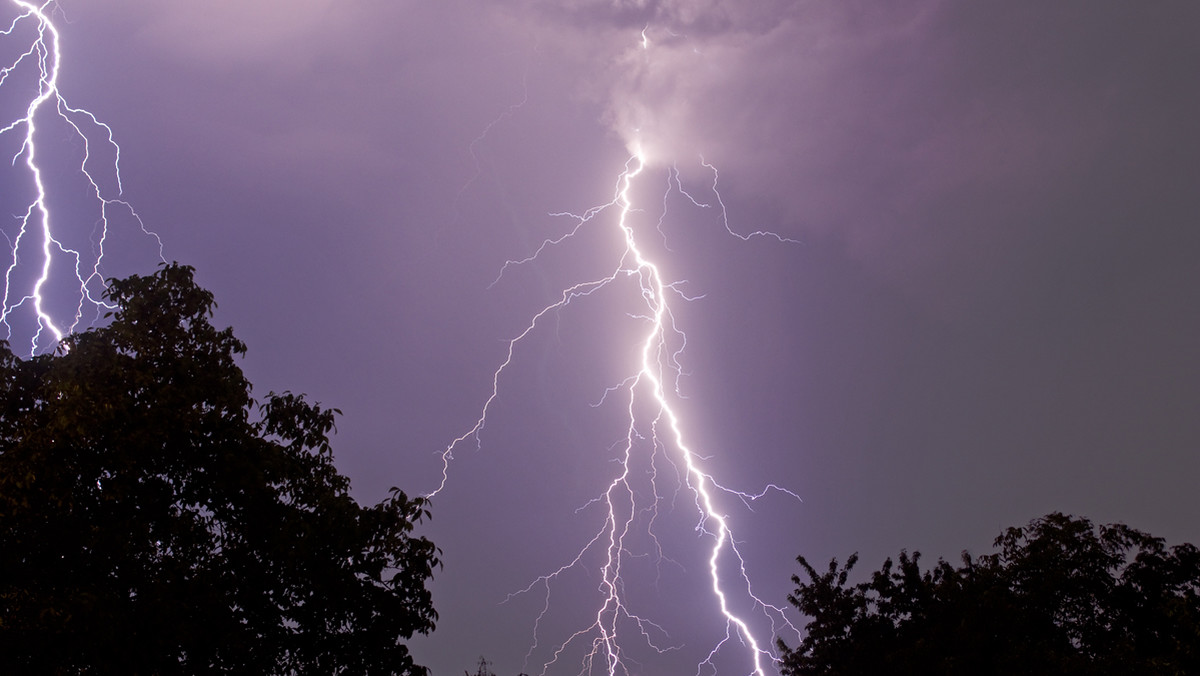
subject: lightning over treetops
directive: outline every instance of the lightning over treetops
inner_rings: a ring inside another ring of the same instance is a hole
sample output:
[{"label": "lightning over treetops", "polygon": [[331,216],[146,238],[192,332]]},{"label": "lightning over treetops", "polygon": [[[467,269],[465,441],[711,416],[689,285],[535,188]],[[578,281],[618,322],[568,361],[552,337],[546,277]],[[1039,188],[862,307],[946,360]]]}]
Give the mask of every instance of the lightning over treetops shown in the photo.
[{"label": "lightning over treetops", "polygon": [[[761,238],[786,247],[797,241],[763,228],[742,229],[732,224],[720,191],[718,168],[692,142],[655,103],[615,86],[608,118],[629,152],[623,168],[614,172],[608,199],[584,211],[551,214],[565,227],[556,235],[498,265],[492,286],[501,285],[517,269],[538,265],[585,232],[608,243],[594,257],[605,273],[579,278],[558,291],[556,299],[533,313],[507,346],[475,423],[441,450],[441,480],[428,495],[439,496],[453,480],[454,455],[465,449],[489,451],[488,425],[505,396],[505,381],[527,361],[532,336],[552,330],[568,308],[592,315],[597,322],[625,325],[624,337],[602,348],[629,369],[595,392],[590,407],[615,413],[621,422],[611,437],[588,444],[609,466],[600,492],[580,496],[575,516],[583,522],[572,556],[550,563],[525,586],[507,590],[507,599],[536,598],[540,610],[530,617],[525,668],[547,674],[568,670],[589,675],[628,676],[653,666],[654,657],[694,653],[697,674],[741,673],[763,676],[774,672],[776,636],[798,634],[783,605],[758,593],[748,569],[743,527],[764,498],[797,502],[800,497],[782,485],[739,487],[717,475],[709,460],[727,451],[709,446],[681,410],[688,336],[678,308],[704,301],[664,267],[659,257],[671,248],[664,222],[689,210],[718,221],[732,247]],[[70,104],[60,85],[60,72],[70,65],[56,20],[63,19],[58,4],[12,0],[17,13],[3,33],[1,149],[11,157],[11,190],[2,197],[16,213],[3,230],[9,246],[0,319],[5,338],[24,344],[29,355],[49,351],[65,334],[101,320],[110,307],[103,298],[116,230],[138,240],[162,261],[162,242],[123,196],[117,133],[90,110]],[[651,599],[637,589],[658,584],[679,569],[702,572],[704,595],[690,602],[696,615],[710,616],[715,632],[704,646],[682,637]],[[655,30],[648,25],[636,33],[626,62],[635,71],[654,69]],[[480,172],[476,146],[496,127],[520,113],[530,94],[523,92],[467,148]],[[560,600],[583,595],[586,620],[577,625],[562,623],[555,616]],[[681,525],[697,551],[677,549],[662,534]],[[677,162],[686,162],[689,174],[709,177],[696,184],[683,179]],[[472,188],[474,177],[460,188],[459,197]]]},{"label": "lightning over treetops", "polygon": [[62,349],[57,337],[106,323],[105,279],[150,272],[164,256],[191,265],[220,303],[215,319],[246,340],[246,375],[263,389],[288,387],[343,410],[333,450],[358,499],[377,500],[392,486],[433,497],[426,532],[445,554],[431,585],[438,631],[412,642],[414,657],[440,675],[473,671],[482,654],[497,674],[775,676],[778,638],[794,646],[806,617],[786,601],[797,553],[812,561],[857,551],[866,563],[917,545],[931,558],[987,546],[994,529],[1055,508],[1195,542],[1200,398],[1194,289],[1200,287],[1197,173],[1200,99],[1186,65],[1198,61],[1200,3],[1061,3],[815,3],[700,0],[444,0],[436,2],[0,0],[0,335],[21,358]]}]

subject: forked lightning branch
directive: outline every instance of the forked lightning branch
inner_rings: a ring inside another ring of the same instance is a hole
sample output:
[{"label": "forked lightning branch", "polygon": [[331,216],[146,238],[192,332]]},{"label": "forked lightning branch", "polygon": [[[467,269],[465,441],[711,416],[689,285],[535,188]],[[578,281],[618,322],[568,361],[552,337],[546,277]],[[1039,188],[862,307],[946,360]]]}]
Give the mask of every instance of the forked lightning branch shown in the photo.
[{"label": "forked lightning branch", "polygon": [[[709,540],[706,567],[712,596],[703,604],[725,624],[724,633],[697,666],[698,673],[715,673],[717,656],[740,652],[746,673],[761,676],[774,671],[773,641],[781,632],[798,633],[781,608],[755,595],[735,533],[733,519],[720,506],[719,496],[748,505],[774,491],[798,500],[796,494],[773,484],[751,493],[725,486],[703,468],[703,461],[690,444],[685,423],[674,404],[686,337],[672,313],[672,304],[690,301],[649,256],[632,218],[634,184],[648,172],[645,155],[635,149],[618,178],[611,200],[578,214],[559,214],[575,221],[565,234],[545,241],[528,257],[504,263],[498,283],[509,267],[531,263],[588,227],[609,228],[622,246],[610,272],[602,277],[580,281],[563,289],[557,300],[538,311],[519,334],[508,342],[506,357],[493,374],[491,391],[474,425],[444,448],[442,482],[430,495],[443,491],[449,479],[454,452],[465,443],[480,449],[492,404],[502,395],[505,373],[515,365],[518,346],[567,304],[588,302],[588,297],[630,279],[644,310],[636,316],[645,326],[639,342],[623,347],[636,353],[635,370],[602,394],[601,403],[622,407],[626,428],[616,453],[617,470],[603,492],[591,500],[601,505],[602,524],[585,539],[574,558],[554,568],[511,596],[538,592],[545,598],[526,660],[532,659],[546,641],[552,645],[539,673],[558,673],[566,667],[587,675],[625,676],[632,673],[625,661],[626,647],[635,642],[660,653],[676,649],[670,631],[628,598],[622,572],[626,560],[638,556],[626,543],[636,528],[648,528],[651,540],[658,541],[653,529],[659,504],[677,490],[669,478],[657,476],[655,456],[670,464],[695,504],[695,529]],[[591,624],[579,627],[565,636],[553,636],[543,621],[553,602],[554,583],[567,571],[584,566],[585,555],[600,553],[599,596]],[[669,169],[668,184],[699,208],[717,208],[728,233],[743,240],[762,236],[785,242],[793,241],[768,231],[741,234],[731,229],[717,185],[716,168],[701,159],[702,165],[712,172],[712,202],[702,202],[683,188],[677,170]],[[573,666],[558,663],[581,655],[581,662]],[[647,513],[649,526],[638,522]],[[652,490],[644,496],[647,481]]]},{"label": "forked lightning branch", "polygon": [[[6,188],[5,204],[12,200],[19,202],[11,221],[0,224],[9,252],[3,271],[3,297],[0,303],[0,337],[27,346],[29,355],[50,349],[69,332],[102,316],[109,307],[104,299],[106,247],[117,217],[130,222],[153,245],[162,261],[162,244],[157,235],[147,230],[130,204],[121,198],[120,149],[114,140],[111,128],[86,109],[72,107],[58,86],[63,59],[60,34],[51,16],[58,8],[52,1],[38,4],[24,0],[11,0],[18,13],[0,35],[6,60],[0,68],[0,101],[7,119],[0,119],[0,140],[9,141],[2,148],[15,147],[10,162],[24,178],[22,186]],[[74,172],[47,171],[51,147],[65,137],[73,154]],[[61,178],[64,173],[82,178],[86,194],[81,195],[74,187],[80,183]],[[79,203],[88,203],[87,216],[80,216]]]}]

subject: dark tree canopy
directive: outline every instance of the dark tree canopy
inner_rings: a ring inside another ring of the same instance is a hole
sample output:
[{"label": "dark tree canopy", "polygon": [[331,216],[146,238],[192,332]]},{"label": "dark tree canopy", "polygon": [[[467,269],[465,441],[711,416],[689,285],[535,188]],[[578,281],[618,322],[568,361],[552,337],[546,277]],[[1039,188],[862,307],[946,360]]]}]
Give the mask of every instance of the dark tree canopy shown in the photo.
[{"label": "dark tree canopy", "polygon": [[192,268],[169,264],[153,275],[113,281],[107,295],[117,307],[108,326],[68,337],[55,354],[20,360],[0,342],[0,674],[421,674],[403,640],[432,631],[436,617],[426,585],[439,561],[433,543],[412,533],[415,524],[428,516],[426,502],[396,490],[380,504],[363,508],[349,496],[349,481],[334,468],[328,437],[337,412],[310,405],[297,395],[272,393],[259,406],[234,358],[246,350],[230,331],[211,326],[212,294],[194,285]]},{"label": "dark tree canopy", "polygon": [[1009,528],[994,541],[998,552],[974,559],[964,551],[961,568],[940,560],[931,570],[921,571],[918,554],[900,553],[898,566],[890,559],[865,582],[847,587],[848,574],[858,558],[852,555],[842,567],[834,559],[826,572],[818,572],[802,556],[798,560],[809,580],[792,577],[797,587],[788,600],[812,619],[802,642],[793,651],[781,642],[784,676],[839,676],[884,674],[961,675],[1058,674],[1073,675],[1200,675],[1200,551],[1189,543],[1166,549],[1163,540],[1119,524],[1095,528],[1089,520],[1053,513],[1020,528]]}]

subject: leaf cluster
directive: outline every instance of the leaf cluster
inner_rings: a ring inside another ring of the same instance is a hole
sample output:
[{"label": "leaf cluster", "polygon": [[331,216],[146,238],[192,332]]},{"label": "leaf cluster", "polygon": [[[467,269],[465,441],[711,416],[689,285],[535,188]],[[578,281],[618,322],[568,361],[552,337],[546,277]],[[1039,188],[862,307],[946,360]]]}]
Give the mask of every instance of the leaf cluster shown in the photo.
[{"label": "leaf cluster", "polygon": [[801,556],[798,560],[808,579],[792,578],[797,587],[788,600],[811,619],[802,642],[793,650],[781,641],[783,675],[944,674],[1184,675],[1200,673],[1200,551],[1189,543],[1167,548],[1163,540],[1120,524],[1096,527],[1087,519],[1052,513],[1023,526],[1006,529],[994,542],[997,552],[974,559],[964,551],[960,567],[941,560],[928,570],[921,570],[919,553],[901,552],[896,563],[890,558],[864,582],[847,585],[858,556],[853,555],[842,566],[834,559],[825,571],[818,571]]},{"label": "leaf cluster", "polygon": [[412,532],[429,515],[427,501],[397,491],[378,504],[363,508],[349,494],[349,481],[335,468],[329,441],[337,411],[314,406],[292,393],[270,394],[260,405],[235,360],[246,348],[230,331],[212,327],[213,295],[195,285],[191,267],[167,264],[152,275],[112,281],[107,296],[117,307],[108,326],[66,338],[56,353],[22,360],[0,343],[0,674],[323,673],[420,674],[403,641],[433,629],[436,616],[426,584],[439,562],[435,545]]}]

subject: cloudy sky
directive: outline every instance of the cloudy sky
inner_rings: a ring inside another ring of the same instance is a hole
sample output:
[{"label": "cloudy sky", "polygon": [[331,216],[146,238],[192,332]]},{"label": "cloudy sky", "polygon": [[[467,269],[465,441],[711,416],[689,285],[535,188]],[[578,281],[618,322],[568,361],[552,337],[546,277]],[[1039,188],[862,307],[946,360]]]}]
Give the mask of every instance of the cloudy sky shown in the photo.
[{"label": "cloudy sky", "polygon": [[[576,227],[571,216],[610,202],[633,151],[649,162],[630,187],[630,225],[668,284],[675,327],[687,335],[670,401],[699,464],[726,488],[755,492],[772,483],[785,488],[750,504],[721,500],[758,597],[783,606],[798,553],[818,562],[859,551],[866,569],[905,548],[933,557],[985,551],[1001,528],[1056,510],[1133,525],[1176,542],[1200,542],[1200,189],[1199,7],[1193,2],[940,2],[409,0],[61,1],[62,94],[107,122],[121,147],[122,197],[161,238],[165,257],[192,265],[219,302],[218,318],[250,345],[244,368],[260,392],[290,389],[342,410],[335,453],[362,501],[378,501],[391,485],[419,495],[440,485],[443,450],[477,422],[512,340],[569,286],[613,273],[622,263],[614,206],[533,261],[504,268]],[[458,446],[426,532],[443,548],[445,566],[433,584],[440,628],[413,648],[437,676],[460,673],[486,654],[499,676],[541,672],[556,647],[592,621],[602,572],[594,554],[550,585],[549,615],[534,623],[548,596],[538,579],[569,562],[604,525],[594,500],[615,477],[627,430],[628,394],[604,395],[634,373],[648,312],[634,279],[627,277],[540,319],[502,374],[479,441]],[[697,507],[663,450],[652,467],[660,470],[656,545],[630,538],[626,595],[664,654],[629,636],[629,673],[694,673],[727,627],[706,588],[708,536],[696,530]],[[77,175],[82,143],[48,116],[39,126],[58,233],[86,250],[98,215],[90,186]],[[105,273],[148,272],[157,261],[157,245],[115,204]],[[22,159],[0,173],[5,235],[13,242],[32,190]],[[747,653],[732,641],[702,673],[748,674]],[[24,113],[20,74],[0,88],[1,125]],[[92,141],[101,190],[115,195],[105,142]],[[28,48],[28,30],[0,37],[4,64]],[[579,641],[547,673],[580,673]],[[29,344],[28,314],[10,313],[13,344]],[[0,152],[16,155],[24,130],[0,136]],[[23,267],[10,278],[10,297],[30,277]],[[755,633],[786,631],[756,615]],[[65,294],[55,297],[65,317],[75,308]],[[19,12],[5,2],[3,25]]]}]

